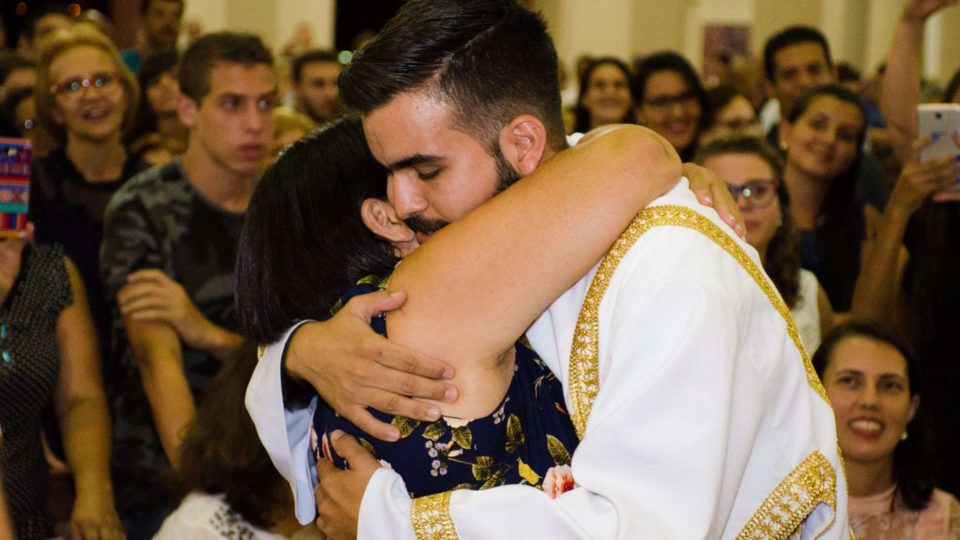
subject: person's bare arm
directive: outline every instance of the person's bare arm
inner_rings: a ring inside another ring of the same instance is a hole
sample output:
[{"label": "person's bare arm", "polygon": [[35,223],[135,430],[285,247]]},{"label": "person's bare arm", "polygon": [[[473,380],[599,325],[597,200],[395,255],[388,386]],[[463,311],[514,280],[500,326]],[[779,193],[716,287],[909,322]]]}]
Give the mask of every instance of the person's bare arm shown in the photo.
[{"label": "person's bare arm", "polygon": [[389,289],[407,292],[408,300],[400,309],[387,313],[391,338],[436,358],[470,361],[499,354],[506,350],[550,303],[586,273],[601,258],[639,210],[674,186],[681,175],[681,162],[672,147],[663,138],[640,126],[619,126],[602,136],[560,153],[508,189],[439,232],[400,264],[391,278]]},{"label": "person's bare arm", "polygon": [[126,285],[118,292],[117,299],[118,307],[124,318],[135,321],[163,322],[174,328],[181,339],[189,346],[207,353],[223,361],[229,361],[236,356],[245,343],[243,337],[213,323],[201,313],[180,284],[159,269],[152,268],[132,272],[127,278]]},{"label": "person's bare arm", "polygon": [[[877,234],[873,240],[856,282],[852,306],[852,317],[871,319],[889,323],[894,313],[906,262],[906,251],[903,246],[903,240],[910,218],[933,192],[954,186],[960,172],[960,167],[953,156],[942,157],[920,162],[919,157],[922,148],[931,142],[929,138],[915,140],[912,146],[912,157],[905,165],[881,219]],[[960,139],[955,133],[954,138],[960,152]]]},{"label": "person's bare arm", "polygon": [[123,532],[115,508],[109,468],[111,435],[109,415],[102,381],[98,347],[82,281],[73,263],[66,259],[66,264],[74,301],[62,311],[57,322],[56,336],[60,361],[60,370],[54,398],[54,406],[63,438],[66,457],[73,473],[76,497],[71,517],[71,534],[79,538],[123,538]]},{"label": "person's bare arm", "polygon": [[920,97],[921,65],[925,24],[931,15],[948,6],[956,5],[959,0],[908,0],[895,29],[892,44],[883,78],[883,93],[881,103],[881,110],[893,136],[895,149],[903,162],[909,160],[911,143],[917,136],[917,123],[916,108],[919,103]]},{"label": "person's bare arm", "polygon": [[135,321],[124,317],[124,322],[133,356],[138,366],[141,379],[163,449],[174,470],[179,466],[179,450],[186,428],[195,416],[196,408],[183,370],[181,345],[176,331],[166,323]]}]

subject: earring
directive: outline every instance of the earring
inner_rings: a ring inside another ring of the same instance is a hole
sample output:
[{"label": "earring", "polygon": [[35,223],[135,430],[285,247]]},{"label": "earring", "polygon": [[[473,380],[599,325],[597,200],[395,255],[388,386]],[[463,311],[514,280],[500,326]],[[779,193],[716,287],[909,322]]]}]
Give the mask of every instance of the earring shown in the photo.
[{"label": "earring", "polygon": [[906,441],[908,438],[908,434],[905,430],[900,437],[900,441]]},{"label": "earring", "polygon": [[780,141],[779,146],[779,147],[782,152],[786,152],[788,150],[788,146],[787,142],[783,141]]}]

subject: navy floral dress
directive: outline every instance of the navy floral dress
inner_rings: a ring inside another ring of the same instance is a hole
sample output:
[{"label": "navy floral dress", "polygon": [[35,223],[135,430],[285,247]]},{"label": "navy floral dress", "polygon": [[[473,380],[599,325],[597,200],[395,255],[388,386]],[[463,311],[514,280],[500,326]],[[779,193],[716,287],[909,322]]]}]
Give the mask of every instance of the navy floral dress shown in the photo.
[{"label": "navy floral dress", "polygon": [[[546,478],[556,474],[552,469],[567,466],[579,441],[565,407],[561,384],[531,348],[522,340],[517,342],[514,376],[505,396],[491,416],[470,420],[442,418],[434,422],[424,422],[371,410],[375,417],[398,427],[402,435],[399,441],[389,443],[368,436],[321,401],[315,413],[311,439],[315,459],[331,459],[339,468],[346,468],[346,462],[335,454],[329,443],[329,432],[339,429],[353,436],[385,466],[393,468],[404,480],[411,497],[419,497],[457,489],[484,489],[506,484],[522,484],[541,487]],[[351,297],[382,289],[386,282],[370,275],[351,288],[331,311],[331,316]],[[386,336],[386,320],[381,316],[370,322],[373,329]]]}]

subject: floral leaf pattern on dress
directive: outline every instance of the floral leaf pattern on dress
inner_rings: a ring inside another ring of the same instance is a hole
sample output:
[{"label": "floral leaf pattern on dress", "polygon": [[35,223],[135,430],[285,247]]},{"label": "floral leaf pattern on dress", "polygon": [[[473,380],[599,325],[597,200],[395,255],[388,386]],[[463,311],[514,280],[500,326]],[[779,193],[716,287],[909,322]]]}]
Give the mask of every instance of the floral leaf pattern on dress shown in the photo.
[{"label": "floral leaf pattern on dress", "polygon": [[547,448],[556,465],[568,465],[571,461],[571,455],[561,441],[552,435],[547,434]]},{"label": "floral leaf pattern on dress", "polygon": [[466,449],[472,448],[473,442],[472,433],[469,427],[465,426],[452,428],[452,438],[461,448]]},{"label": "floral leaf pattern on dress", "polygon": [[528,465],[520,458],[518,458],[518,473],[523,480],[531,485],[537,486],[540,483],[541,477]]},{"label": "floral leaf pattern on dress", "polygon": [[[337,428],[368,442],[362,446],[383,462],[388,462],[403,479],[410,497],[416,498],[458,489],[482,489],[507,484],[529,485],[540,488],[549,469],[568,462],[579,441],[564,404],[563,387],[549,369],[521,339],[515,346],[515,363],[509,387],[492,413],[482,418],[443,417],[433,422],[420,422],[370,409],[371,414],[380,420],[394,425],[400,430],[402,438],[392,443],[371,439],[321,401],[314,418],[317,433],[323,438]],[[345,304],[352,296],[374,292],[383,287],[384,279],[370,277],[344,295],[339,304]],[[371,321],[371,327],[382,335],[387,335],[386,320],[379,316]],[[335,465],[344,469],[347,463],[333,451],[332,459]]]},{"label": "floral leaf pattern on dress", "polygon": [[402,439],[408,437],[420,425],[420,421],[400,416],[394,416],[391,423],[400,430],[400,438]]},{"label": "floral leaf pattern on dress", "polygon": [[505,448],[507,452],[512,454],[517,452],[524,443],[525,439],[520,420],[515,414],[512,414],[508,417],[507,426]]}]

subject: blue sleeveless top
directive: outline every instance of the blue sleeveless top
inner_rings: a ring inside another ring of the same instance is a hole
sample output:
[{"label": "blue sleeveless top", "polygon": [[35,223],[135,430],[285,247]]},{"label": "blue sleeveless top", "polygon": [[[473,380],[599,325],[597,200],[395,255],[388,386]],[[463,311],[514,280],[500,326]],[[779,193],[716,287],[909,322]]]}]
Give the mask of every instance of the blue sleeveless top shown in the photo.
[{"label": "blue sleeveless top", "polygon": [[[493,413],[486,417],[470,420],[442,418],[434,422],[425,422],[369,410],[377,419],[398,426],[402,437],[396,442],[386,442],[370,437],[321,401],[315,413],[311,440],[315,459],[331,459],[339,468],[346,468],[346,462],[334,453],[329,441],[329,432],[339,429],[353,436],[384,465],[393,468],[404,480],[411,497],[419,497],[457,489],[484,489],[506,484],[522,484],[540,487],[549,470],[555,466],[568,465],[579,440],[566,410],[561,384],[525,341],[517,341],[514,375],[508,390]],[[331,315],[353,296],[377,291],[385,282],[370,275],[351,288],[331,311]],[[372,328],[386,337],[386,321],[382,315],[371,321]]]}]

